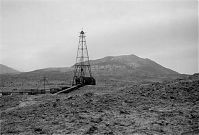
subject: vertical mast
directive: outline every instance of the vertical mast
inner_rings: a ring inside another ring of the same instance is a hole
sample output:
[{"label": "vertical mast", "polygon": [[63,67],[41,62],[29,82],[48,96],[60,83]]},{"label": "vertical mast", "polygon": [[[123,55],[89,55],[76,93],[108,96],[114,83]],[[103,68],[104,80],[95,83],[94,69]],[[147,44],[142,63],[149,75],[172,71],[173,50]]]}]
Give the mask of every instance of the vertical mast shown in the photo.
[{"label": "vertical mast", "polygon": [[86,42],[85,36],[86,38],[84,31],[81,31],[80,34],[79,39],[79,43],[77,53],[75,68],[74,73],[73,81],[72,85],[82,84],[84,83],[83,80],[85,77],[92,77],[90,65],[88,53]]}]

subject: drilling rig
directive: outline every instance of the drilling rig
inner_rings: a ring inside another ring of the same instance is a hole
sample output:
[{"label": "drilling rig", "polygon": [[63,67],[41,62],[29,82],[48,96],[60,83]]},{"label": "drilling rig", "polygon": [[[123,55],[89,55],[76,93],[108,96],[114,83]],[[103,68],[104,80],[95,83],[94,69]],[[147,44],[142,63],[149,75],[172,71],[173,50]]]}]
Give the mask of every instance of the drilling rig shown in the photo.
[{"label": "drilling rig", "polygon": [[[50,93],[57,95],[56,94],[64,93],[68,93],[86,85],[96,85],[96,82],[92,75],[91,70],[90,62],[89,60],[88,51],[86,43],[85,35],[84,31],[81,31],[80,34],[79,38],[78,51],[77,49],[76,63],[74,66],[74,74],[72,82],[73,87],[63,87],[59,90],[55,89],[50,89]],[[31,95],[38,94],[45,94],[46,92],[46,83],[48,83],[48,82],[45,76],[43,79],[44,85],[44,89],[39,91],[38,90],[39,86],[37,89],[37,91],[33,90],[27,91],[29,92],[25,91],[11,92],[12,91],[6,92],[0,92],[1,95],[10,95],[13,93],[27,93]]]},{"label": "drilling rig", "polygon": [[74,75],[72,83],[72,85],[96,85],[96,82],[92,75],[91,70],[91,69],[88,53],[87,44],[86,46],[85,32],[83,31],[81,31],[79,37],[79,41],[77,53],[76,60],[76,64],[74,66]]}]

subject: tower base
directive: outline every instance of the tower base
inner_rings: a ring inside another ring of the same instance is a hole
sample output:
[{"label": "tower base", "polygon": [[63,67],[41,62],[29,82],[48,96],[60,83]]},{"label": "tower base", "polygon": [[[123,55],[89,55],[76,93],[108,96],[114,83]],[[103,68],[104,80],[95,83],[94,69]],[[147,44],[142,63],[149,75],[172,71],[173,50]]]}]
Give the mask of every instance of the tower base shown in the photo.
[{"label": "tower base", "polygon": [[85,85],[96,85],[96,82],[94,78],[92,77],[82,77],[78,78],[75,78],[74,81],[75,84],[72,85],[80,85],[78,84]]}]

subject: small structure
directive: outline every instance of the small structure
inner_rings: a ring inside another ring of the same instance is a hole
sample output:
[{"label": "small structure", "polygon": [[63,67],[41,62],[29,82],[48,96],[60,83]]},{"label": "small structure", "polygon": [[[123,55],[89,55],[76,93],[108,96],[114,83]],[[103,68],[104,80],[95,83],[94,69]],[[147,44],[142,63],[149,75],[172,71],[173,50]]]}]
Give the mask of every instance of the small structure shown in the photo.
[{"label": "small structure", "polygon": [[74,71],[74,75],[72,85],[95,85],[96,83],[96,82],[92,75],[91,70],[89,58],[88,53],[86,42],[85,36],[86,38],[84,31],[81,31],[80,34],[79,39],[79,43],[77,52],[76,63],[74,67],[75,68]]}]

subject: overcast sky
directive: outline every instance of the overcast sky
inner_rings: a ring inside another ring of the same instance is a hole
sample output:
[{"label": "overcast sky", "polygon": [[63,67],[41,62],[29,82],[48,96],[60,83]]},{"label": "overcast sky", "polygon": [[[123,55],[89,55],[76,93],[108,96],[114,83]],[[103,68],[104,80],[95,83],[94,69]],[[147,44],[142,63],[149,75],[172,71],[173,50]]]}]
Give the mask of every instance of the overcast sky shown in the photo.
[{"label": "overcast sky", "polygon": [[79,33],[82,28],[86,32],[86,36],[90,59],[95,59],[107,56],[112,56],[128,54],[134,54],[140,57],[151,59],[164,66],[172,69],[180,73],[187,73],[191,74],[198,71],[198,62],[198,16],[197,11],[198,5],[197,0],[110,0],[1,0],[0,15],[0,63],[10,66],[21,71],[29,71],[41,68],[52,67],[64,67],[74,65],[77,50]]}]

